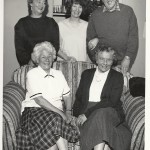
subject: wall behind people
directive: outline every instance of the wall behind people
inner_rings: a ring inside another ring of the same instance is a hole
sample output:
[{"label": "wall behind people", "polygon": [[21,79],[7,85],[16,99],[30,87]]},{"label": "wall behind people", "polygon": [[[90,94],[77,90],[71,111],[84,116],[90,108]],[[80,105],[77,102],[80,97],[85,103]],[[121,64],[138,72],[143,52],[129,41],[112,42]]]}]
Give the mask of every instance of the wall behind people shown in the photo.
[{"label": "wall behind people", "polygon": [[137,56],[134,64],[131,70],[131,74],[132,73],[137,76],[145,77],[145,49],[146,51],[145,46],[145,29],[146,13],[146,0],[140,1],[142,0],[135,0],[137,1],[129,0],[121,0],[122,2],[123,3],[132,7],[136,15],[138,23],[139,33],[139,48]]},{"label": "wall behind people", "polygon": [[[4,53],[3,58],[4,62],[3,66],[3,85],[7,84],[11,79],[12,72],[17,68],[19,67],[19,65],[16,58],[14,42],[14,26],[20,18],[25,16],[28,14],[27,1],[25,0],[5,0],[4,3]],[[139,32],[139,50],[138,55],[136,59],[135,63],[131,71],[135,76],[139,76],[144,77],[145,75],[145,37],[144,39],[143,34],[145,19],[145,10],[146,0],[141,1],[139,0],[134,1],[128,0],[122,0],[122,2],[132,7],[134,10],[138,20]],[[54,19],[58,22],[59,21],[65,18],[60,18],[55,17]],[[49,9],[48,17],[52,15],[52,9],[51,9]],[[51,8],[52,4],[52,0],[48,0],[49,2],[50,8]]]},{"label": "wall behind people", "polygon": [[4,64],[3,65],[3,82],[4,86],[9,80],[10,82],[11,75],[14,70],[19,67],[19,65],[17,61],[15,53],[14,40],[14,26],[19,19],[19,18],[27,15],[28,14],[27,3],[25,0],[24,1],[16,0],[10,1],[12,0],[8,0],[4,1],[4,51],[3,56],[4,56],[3,60]]}]

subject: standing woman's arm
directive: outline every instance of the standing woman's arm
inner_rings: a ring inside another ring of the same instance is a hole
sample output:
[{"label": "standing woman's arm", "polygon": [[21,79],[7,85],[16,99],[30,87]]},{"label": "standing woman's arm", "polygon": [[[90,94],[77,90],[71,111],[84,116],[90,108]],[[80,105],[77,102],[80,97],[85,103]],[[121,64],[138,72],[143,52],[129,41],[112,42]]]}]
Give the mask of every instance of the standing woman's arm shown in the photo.
[{"label": "standing woman's arm", "polygon": [[59,33],[59,29],[58,25],[54,19],[52,17],[51,20],[52,21],[51,24],[52,25],[51,29],[52,31],[51,32],[52,36],[51,34],[51,40],[53,41],[51,41],[54,47],[55,47],[56,53],[58,53],[60,46]]},{"label": "standing woman's arm", "polygon": [[14,43],[15,41],[16,56],[20,66],[24,66],[22,65],[28,64],[29,60],[30,62],[31,57],[29,52],[26,48],[25,50],[25,44],[26,46],[24,32],[23,24],[22,20],[19,20],[17,24],[16,24],[14,28],[15,34],[15,39]]}]

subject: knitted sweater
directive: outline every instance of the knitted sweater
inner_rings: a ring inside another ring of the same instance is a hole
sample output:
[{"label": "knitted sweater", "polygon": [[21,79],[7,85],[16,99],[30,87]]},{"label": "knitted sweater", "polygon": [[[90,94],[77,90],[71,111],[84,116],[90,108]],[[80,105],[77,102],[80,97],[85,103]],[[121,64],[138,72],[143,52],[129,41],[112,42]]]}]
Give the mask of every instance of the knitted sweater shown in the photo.
[{"label": "knitted sweater", "polygon": [[[108,11],[104,12],[103,11],[104,6],[101,7],[97,9],[93,12],[89,21],[89,23],[87,31],[87,42],[92,39],[96,37],[99,38],[99,44],[105,44],[111,46],[116,51],[116,55],[118,60],[118,64],[120,64],[124,57],[125,56],[129,56],[131,59],[131,67],[134,62],[137,54],[138,48],[138,30],[137,21],[136,17],[132,8],[128,6],[123,4],[119,4],[120,10],[121,11],[117,11],[109,12]],[[94,60],[94,51],[88,50],[88,53],[91,59]]]},{"label": "knitted sweater", "polygon": [[15,26],[15,43],[16,53],[17,59],[20,65],[21,66],[26,64],[30,61],[31,57],[31,54],[33,51],[34,46],[38,43],[46,41],[51,42],[55,48],[58,53],[59,47],[59,29],[57,24],[54,20],[53,18],[47,17],[46,16],[39,18],[33,18],[29,16],[27,16],[25,17],[20,19]]}]

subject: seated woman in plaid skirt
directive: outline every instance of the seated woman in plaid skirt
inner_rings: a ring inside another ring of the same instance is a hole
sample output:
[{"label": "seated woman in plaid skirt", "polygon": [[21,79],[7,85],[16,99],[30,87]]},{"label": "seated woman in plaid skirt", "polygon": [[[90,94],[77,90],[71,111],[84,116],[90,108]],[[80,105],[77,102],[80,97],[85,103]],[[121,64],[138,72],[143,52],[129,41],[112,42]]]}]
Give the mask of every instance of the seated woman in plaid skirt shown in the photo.
[{"label": "seated woman in plaid skirt", "polygon": [[[72,118],[71,113],[71,109],[70,90],[64,76],[61,71],[53,69],[51,67],[56,56],[56,52],[54,48],[50,42],[41,42],[43,43],[36,44],[33,50],[32,57],[33,61],[38,64],[38,67],[31,69],[27,74],[27,88],[26,99],[22,103],[22,112],[21,123],[19,128],[16,133],[17,139],[17,149],[21,150],[28,149],[33,150],[31,149],[38,150],[68,150],[68,142],[77,142],[79,138],[79,132],[76,127],[70,124]],[[66,107],[66,112],[63,111],[62,99],[64,100]]]}]

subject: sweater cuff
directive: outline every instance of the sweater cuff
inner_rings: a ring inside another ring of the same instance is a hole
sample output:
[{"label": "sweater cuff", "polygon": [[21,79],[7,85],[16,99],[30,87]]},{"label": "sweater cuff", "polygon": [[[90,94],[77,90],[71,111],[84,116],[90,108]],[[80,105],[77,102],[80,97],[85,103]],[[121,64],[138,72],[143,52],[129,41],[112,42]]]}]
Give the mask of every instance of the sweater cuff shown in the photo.
[{"label": "sweater cuff", "polygon": [[134,54],[130,52],[127,51],[125,55],[125,56],[129,56],[131,61],[132,59]]}]

